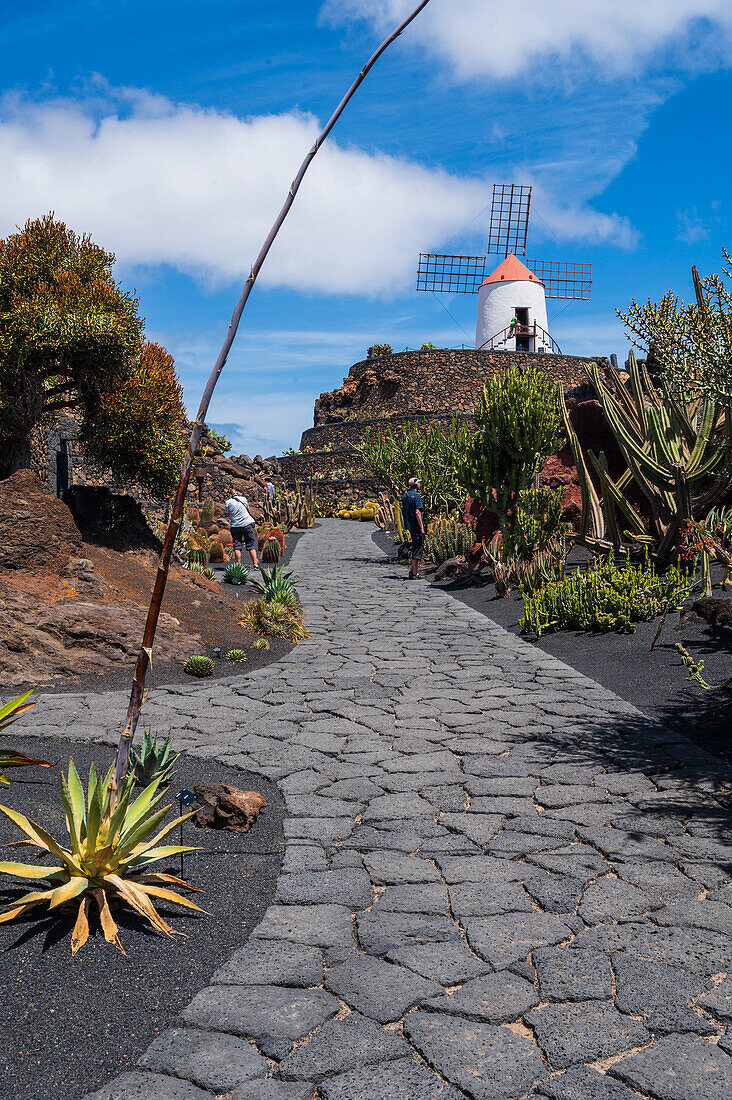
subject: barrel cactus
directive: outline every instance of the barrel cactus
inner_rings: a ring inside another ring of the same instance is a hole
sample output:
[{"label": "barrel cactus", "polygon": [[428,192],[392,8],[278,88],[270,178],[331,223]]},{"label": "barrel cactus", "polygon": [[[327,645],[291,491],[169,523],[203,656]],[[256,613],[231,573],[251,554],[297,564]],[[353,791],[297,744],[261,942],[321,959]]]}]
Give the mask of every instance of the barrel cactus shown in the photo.
[{"label": "barrel cactus", "polygon": [[261,549],[262,559],[265,563],[273,564],[278,562],[281,555],[281,548],[277,539],[269,536],[264,541]]},{"label": "barrel cactus", "polygon": [[230,548],[233,544],[233,538],[229,529],[227,528],[219,529],[218,540],[225,548]]},{"label": "barrel cactus", "polygon": [[220,563],[226,560],[225,550],[221,542],[216,538],[211,544],[209,552],[209,561],[213,563]]},{"label": "barrel cactus", "polygon": [[200,655],[192,655],[185,660],[184,671],[189,674],[201,678],[211,676],[214,670],[213,662],[210,658]]}]

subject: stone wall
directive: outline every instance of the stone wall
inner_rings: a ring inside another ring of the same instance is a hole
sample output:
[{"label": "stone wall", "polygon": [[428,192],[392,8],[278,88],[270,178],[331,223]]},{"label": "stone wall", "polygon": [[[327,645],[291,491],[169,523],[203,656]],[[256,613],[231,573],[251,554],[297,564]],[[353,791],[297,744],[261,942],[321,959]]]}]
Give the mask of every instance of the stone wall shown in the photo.
[{"label": "stone wall", "polygon": [[[167,507],[167,499],[155,499],[139,484],[120,482],[107,471],[98,468],[88,457],[78,441],[79,420],[64,412],[50,428],[37,430],[32,441],[32,468],[53,494],[58,495],[71,485],[109,488],[112,493],[126,493],[138,501],[149,515],[162,515]],[[265,499],[267,479],[280,486],[283,482],[279,460],[275,458],[224,455],[209,436],[205,435],[202,440],[203,457],[195,462],[195,468],[206,470],[200,486],[192,475],[187,497],[191,505],[210,496],[215,503],[222,503],[234,493],[246,495],[251,502],[261,502]]]},{"label": "stone wall", "polygon": [[[583,386],[588,380],[586,367],[596,361],[601,369],[607,364],[607,359],[498,351],[477,351],[473,349],[432,349],[388,355],[354,364],[340,389],[321,395],[315,405],[314,426],[399,416],[413,418],[415,413],[469,414],[476,406],[487,378],[512,366],[527,369],[538,366],[567,389]],[[314,444],[305,434],[302,446]],[[324,441],[318,438],[318,447]]]},{"label": "stone wall", "polygon": [[[368,430],[372,433],[390,428],[396,431],[408,424],[419,423],[439,423],[448,425],[455,415],[472,422],[472,417],[464,413],[447,413],[422,411],[407,415],[395,415],[321,424],[304,432],[301,441],[302,456],[317,461],[323,461],[322,456],[338,455],[337,465],[354,466],[353,448],[362,442]],[[325,461],[329,469],[333,468],[334,463],[329,462],[326,456]],[[315,453],[307,453],[306,448]]]}]

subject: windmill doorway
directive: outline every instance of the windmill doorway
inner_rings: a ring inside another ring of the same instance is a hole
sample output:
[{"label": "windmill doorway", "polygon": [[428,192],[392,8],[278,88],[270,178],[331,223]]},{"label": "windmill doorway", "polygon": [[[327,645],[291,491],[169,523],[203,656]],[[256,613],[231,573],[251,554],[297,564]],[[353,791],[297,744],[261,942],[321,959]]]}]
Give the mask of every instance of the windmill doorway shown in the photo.
[{"label": "windmill doorway", "polygon": [[516,319],[516,351],[522,351],[526,352],[530,351],[530,337],[528,332],[529,326],[529,312],[528,307],[515,307],[514,311],[514,315]]}]

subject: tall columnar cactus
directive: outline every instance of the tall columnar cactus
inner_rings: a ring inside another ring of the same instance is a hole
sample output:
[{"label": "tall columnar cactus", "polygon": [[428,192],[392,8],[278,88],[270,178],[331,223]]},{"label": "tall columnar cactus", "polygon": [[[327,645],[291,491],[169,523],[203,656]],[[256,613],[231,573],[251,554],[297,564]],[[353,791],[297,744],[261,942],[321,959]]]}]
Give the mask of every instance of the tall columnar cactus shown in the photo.
[{"label": "tall columnar cactus", "polygon": [[538,369],[526,371],[512,368],[494,376],[486,383],[474,417],[478,431],[470,443],[460,469],[460,480],[465,489],[497,515],[504,543],[508,544],[510,537],[510,517],[520,493],[531,488],[547,457],[561,446],[558,406],[554,385],[546,374]]},{"label": "tall columnar cactus", "polygon": [[204,501],[201,513],[201,521],[206,524],[211,523],[214,517],[214,503],[211,497],[207,497]]},{"label": "tall columnar cactus", "polygon": [[[578,469],[584,510],[578,539],[594,550],[620,549],[624,539],[639,545],[652,543],[656,561],[665,562],[679,549],[681,531],[690,519],[703,518],[732,486],[732,471],[725,463],[724,417],[721,409],[713,400],[696,400],[684,405],[654,386],[645,368],[639,366],[632,351],[629,358],[629,381],[626,385],[618,371],[609,367],[604,381],[594,363],[588,370],[628,469],[617,479],[610,478],[604,454],[586,451],[599,482],[600,492],[594,486],[583,450],[572,427],[560,387],[559,392],[561,414]],[[625,491],[633,481],[647,501],[651,519],[649,532],[630,504]]]}]

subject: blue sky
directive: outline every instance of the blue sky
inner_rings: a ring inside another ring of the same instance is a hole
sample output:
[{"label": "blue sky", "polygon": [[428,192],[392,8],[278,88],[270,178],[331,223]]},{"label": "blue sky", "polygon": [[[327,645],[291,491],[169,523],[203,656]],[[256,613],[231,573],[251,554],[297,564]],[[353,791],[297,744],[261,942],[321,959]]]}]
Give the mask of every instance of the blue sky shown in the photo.
[{"label": "blue sky", "polygon": [[[492,182],[531,182],[534,192],[528,255],[593,262],[593,300],[589,303],[549,302],[550,329],[565,353],[626,355],[628,345],[613,308],[673,289],[689,297],[691,264],[715,271],[731,238],[729,108],[732,97],[732,6],[725,0],[512,0],[434,0],[372,74],[321,153],[248,307],[234,351],[217,390],[209,420],[233,434],[236,452],[271,454],[298,443],[319,392],[335,387],[370,343],[455,345],[474,340],[476,298],[421,295],[412,289],[419,250],[482,251]],[[190,409],[195,408],[250,264],[313,136],[388,26],[412,6],[405,0],[206,0],[33,0],[3,0],[0,39],[3,61],[0,94],[0,236],[49,209],[117,254],[120,281],[137,289],[149,334],[174,353]]]}]

